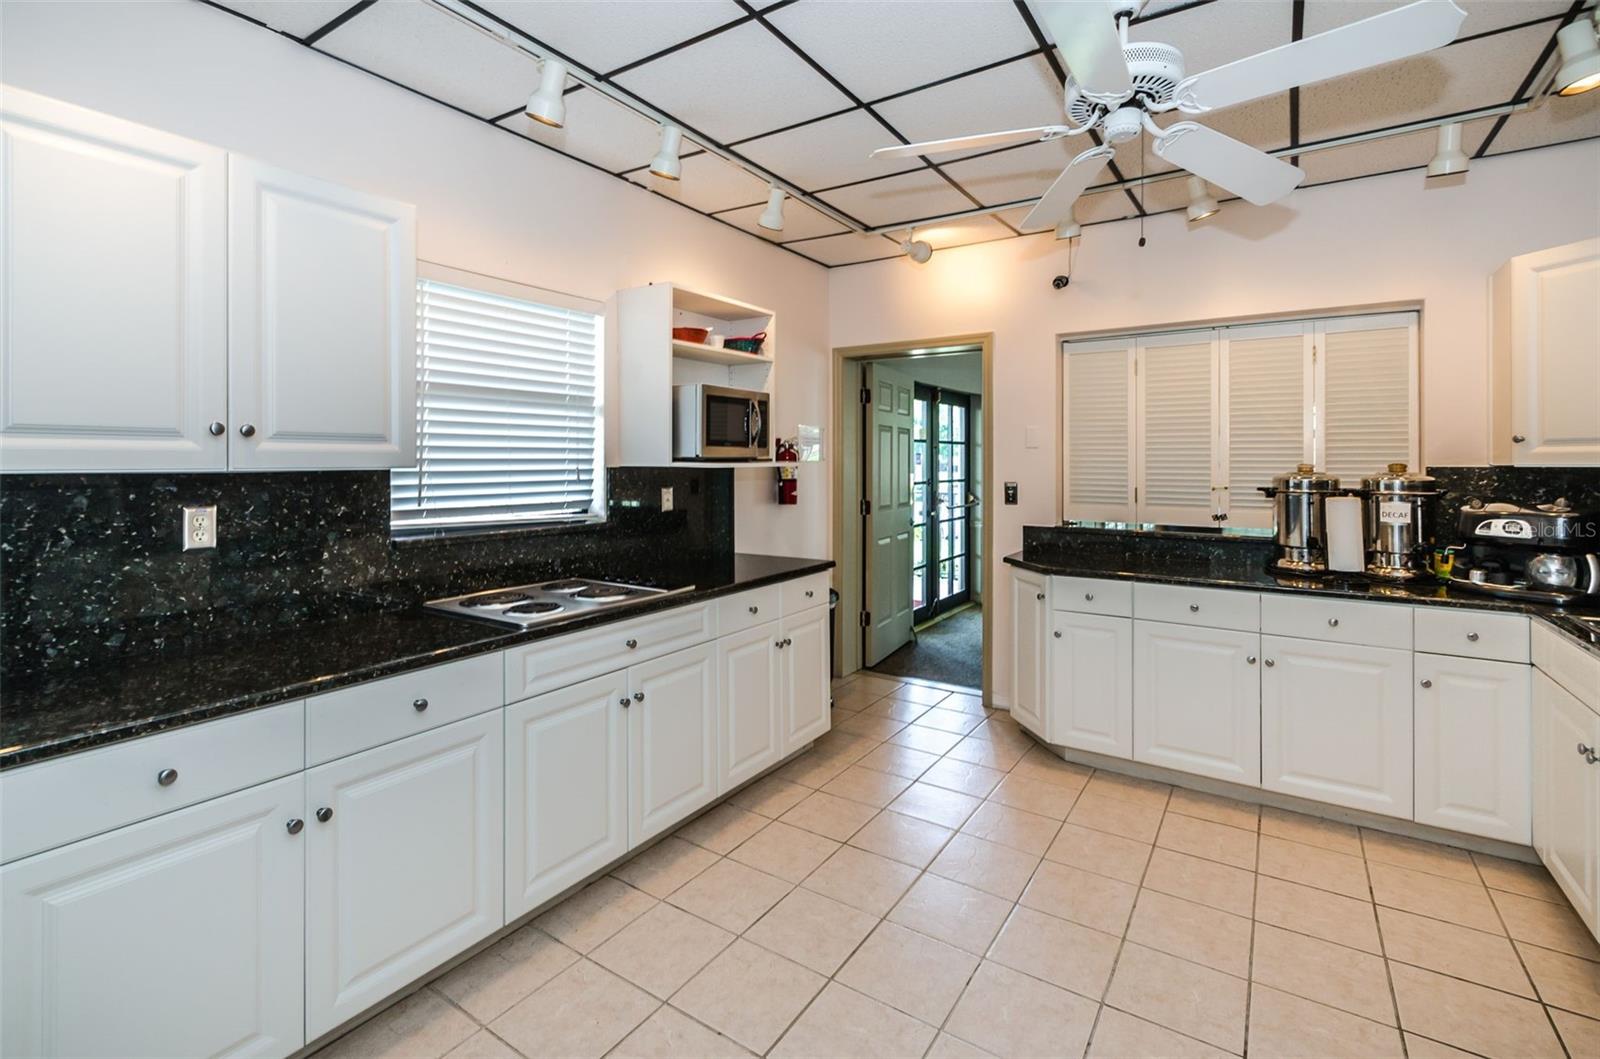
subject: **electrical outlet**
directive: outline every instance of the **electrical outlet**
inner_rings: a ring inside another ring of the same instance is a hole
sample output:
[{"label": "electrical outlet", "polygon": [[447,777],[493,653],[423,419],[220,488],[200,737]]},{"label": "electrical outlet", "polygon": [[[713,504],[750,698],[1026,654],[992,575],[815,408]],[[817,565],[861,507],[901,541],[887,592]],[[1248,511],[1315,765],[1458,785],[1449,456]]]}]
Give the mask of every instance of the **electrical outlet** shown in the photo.
[{"label": "electrical outlet", "polygon": [[674,492],[672,487],[662,487],[660,491],[660,507],[662,512],[669,512],[673,510],[674,506]]},{"label": "electrical outlet", "polygon": [[180,532],[183,551],[215,548],[217,541],[217,509],[215,505],[209,506],[186,506],[182,508],[182,517]]}]

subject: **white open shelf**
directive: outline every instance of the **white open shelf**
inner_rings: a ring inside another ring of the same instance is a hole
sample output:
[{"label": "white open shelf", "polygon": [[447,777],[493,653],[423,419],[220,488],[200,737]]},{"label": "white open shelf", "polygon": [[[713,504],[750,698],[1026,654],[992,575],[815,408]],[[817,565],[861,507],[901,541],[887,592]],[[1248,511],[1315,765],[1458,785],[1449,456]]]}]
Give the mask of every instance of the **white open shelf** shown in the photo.
[{"label": "white open shelf", "polygon": [[767,347],[764,343],[762,353],[757,354],[675,339],[672,343],[673,356],[709,363],[728,365],[750,365],[771,364],[772,358],[765,353]]}]

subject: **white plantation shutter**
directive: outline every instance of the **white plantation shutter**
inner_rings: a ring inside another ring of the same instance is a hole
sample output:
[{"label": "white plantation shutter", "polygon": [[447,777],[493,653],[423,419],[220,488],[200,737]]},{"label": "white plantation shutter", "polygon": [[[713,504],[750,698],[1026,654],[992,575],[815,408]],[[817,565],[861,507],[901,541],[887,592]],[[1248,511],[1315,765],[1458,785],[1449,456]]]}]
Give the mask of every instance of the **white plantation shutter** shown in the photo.
[{"label": "white plantation shutter", "polygon": [[1312,433],[1313,415],[1312,326],[1309,322],[1226,328],[1221,331],[1223,412],[1223,468],[1219,480],[1226,485],[1226,525],[1237,528],[1270,528],[1273,524],[1273,503],[1257,489],[1271,484],[1273,478],[1313,458]]},{"label": "white plantation shutter", "polygon": [[462,282],[425,278],[418,281],[418,466],[391,474],[391,515],[394,528],[579,518],[597,513],[598,397],[602,318],[597,312],[546,303],[547,292],[454,272]]},{"label": "white plantation shutter", "polygon": [[1138,413],[1137,518],[1143,522],[1209,526],[1214,508],[1212,496],[1213,456],[1216,425],[1215,331],[1207,331],[1140,338],[1137,343]]},{"label": "white plantation shutter", "polygon": [[1414,312],[1324,320],[1315,325],[1318,354],[1318,468],[1339,478],[1344,485],[1358,486],[1360,478],[1382,471],[1389,462],[1405,462],[1416,468],[1416,355],[1417,317]]},{"label": "white plantation shutter", "polygon": [[1069,519],[1127,521],[1133,519],[1133,341],[1064,343],[1064,514]]}]

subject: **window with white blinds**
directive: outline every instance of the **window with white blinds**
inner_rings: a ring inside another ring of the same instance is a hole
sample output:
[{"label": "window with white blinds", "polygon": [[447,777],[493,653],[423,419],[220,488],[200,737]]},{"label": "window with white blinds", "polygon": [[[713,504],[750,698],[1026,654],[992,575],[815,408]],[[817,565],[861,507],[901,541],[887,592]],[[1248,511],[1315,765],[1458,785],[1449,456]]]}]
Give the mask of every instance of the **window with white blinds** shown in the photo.
[{"label": "window with white blinds", "polygon": [[1214,448],[1216,439],[1216,342],[1212,330],[1141,338],[1136,344],[1136,372],[1139,396],[1137,416],[1138,486],[1137,510],[1141,521],[1182,525],[1206,524],[1214,510],[1212,492]]},{"label": "window with white blinds", "polygon": [[1321,321],[1317,326],[1318,367],[1322,425],[1317,448],[1317,467],[1352,485],[1384,469],[1390,462],[1411,462],[1411,410],[1413,406],[1415,319],[1413,314],[1389,314],[1384,317]]},{"label": "window with white blinds", "polygon": [[1133,341],[1067,343],[1064,361],[1065,485],[1068,510],[1078,512],[1072,517],[1119,522],[1133,517],[1132,479],[1134,403],[1133,382]]},{"label": "window with white blinds", "polygon": [[418,283],[417,322],[418,360],[418,466],[391,472],[391,524],[394,529],[443,527],[593,518],[602,514],[599,400],[603,320],[598,307],[520,285],[434,267]]},{"label": "window with white blinds", "polygon": [[1224,413],[1222,436],[1228,440],[1221,454],[1225,464],[1218,478],[1226,487],[1225,506],[1218,509],[1228,514],[1227,526],[1249,528],[1271,528],[1273,517],[1272,500],[1257,490],[1275,477],[1312,458],[1313,360],[1312,326],[1309,322],[1225,328],[1221,330],[1222,398]]}]

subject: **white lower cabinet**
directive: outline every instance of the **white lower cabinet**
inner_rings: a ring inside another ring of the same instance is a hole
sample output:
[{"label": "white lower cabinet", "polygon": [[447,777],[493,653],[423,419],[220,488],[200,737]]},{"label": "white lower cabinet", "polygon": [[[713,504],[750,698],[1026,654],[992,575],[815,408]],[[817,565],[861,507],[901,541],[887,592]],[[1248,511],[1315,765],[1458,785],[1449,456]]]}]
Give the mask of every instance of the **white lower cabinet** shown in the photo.
[{"label": "white lower cabinet", "polygon": [[1600,754],[1600,715],[1541,671],[1534,672],[1533,707],[1535,714],[1535,769],[1538,778],[1534,822],[1534,845],[1541,859],[1592,932],[1600,930],[1600,764],[1589,759]]},{"label": "white lower cabinet", "polygon": [[1049,685],[1045,724],[1053,741],[1069,747],[1126,758],[1133,756],[1133,622],[1130,618],[1068,612],[1054,612],[1049,647]]},{"label": "white lower cabinet", "polygon": [[503,715],[497,711],[435,729],[309,770],[305,775],[308,816],[306,823],[306,1033],[311,1040],[359,1013],[503,925]]},{"label": "white lower cabinet", "polygon": [[782,756],[798,750],[827,732],[831,726],[828,609],[823,605],[784,618],[780,624],[780,638],[783,643],[780,687],[783,724]]},{"label": "white lower cabinet", "polygon": [[630,786],[629,841],[633,846],[668,828],[713,799],[717,793],[717,646],[714,642],[680,651],[630,668],[627,673],[630,699],[629,736]]},{"label": "white lower cabinet", "polygon": [[1264,635],[1262,639],[1261,714],[1262,786],[1266,789],[1392,816],[1411,818],[1413,750],[1411,675],[1412,654],[1404,650]]},{"label": "white lower cabinet", "polygon": [[1012,569],[1012,681],[1010,715],[1016,722],[1043,739],[1052,739],[1052,734],[1046,728],[1046,697],[1049,691],[1046,673],[1047,648],[1046,643],[1050,611],[1047,576],[1019,569]]},{"label": "white lower cabinet", "polygon": [[505,918],[508,922],[528,912],[625,854],[628,848],[628,739],[629,697],[625,670],[512,704],[506,710]]},{"label": "white lower cabinet", "polygon": [[719,730],[717,776],[719,790],[729,790],[758,774],[783,756],[785,720],[783,706],[781,639],[780,623],[774,620],[722,638],[718,644],[717,657],[721,722]]},{"label": "white lower cabinet", "polygon": [[1256,663],[1262,637],[1250,632],[1134,620],[1133,627],[1133,758],[1138,761],[1251,786],[1261,783],[1261,686]]},{"label": "white lower cabinet", "polygon": [[0,954],[0,1053],[9,1056],[283,1056],[304,1044],[303,993],[305,814],[304,779],[297,774],[11,863],[0,871],[4,944]]},{"label": "white lower cabinet", "polygon": [[1524,664],[1418,653],[1414,655],[1414,818],[1417,822],[1527,845],[1530,841],[1530,739],[1530,667]]}]

